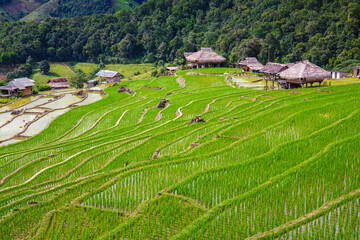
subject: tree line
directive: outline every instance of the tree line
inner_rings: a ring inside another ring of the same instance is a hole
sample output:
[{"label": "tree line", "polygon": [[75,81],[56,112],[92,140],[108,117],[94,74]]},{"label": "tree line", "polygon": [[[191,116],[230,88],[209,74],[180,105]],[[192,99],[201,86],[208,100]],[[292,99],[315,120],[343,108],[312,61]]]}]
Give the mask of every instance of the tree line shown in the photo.
[{"label": "tree line", "polygon": [[57,19],[52,18],[41,22],[30,21],[25,23],[11,22],[0,24],[0,52],[14,52],[19,55],[18,62],[25,62],[28,56],[32,56],[36,61],[47,59],[53,61],[82,61],[123,63],[134,62],[155,62],[161,60],[167,62],[182,62],[182,53],[195,51],[202,47],[210,47],[227,58],[229,62],[235,62],[244,57],[257,57],[263,64],[268,61],[289,62],[307,59],[314,63],[329,69],[346,67],[359,64],[360,58],[360,4],[354,0],[317,1],[313,0],[266,0],[262,1],[240,0],[148,0],[132,11],[122,11],[115,14],[96,15],[81,17]]}]

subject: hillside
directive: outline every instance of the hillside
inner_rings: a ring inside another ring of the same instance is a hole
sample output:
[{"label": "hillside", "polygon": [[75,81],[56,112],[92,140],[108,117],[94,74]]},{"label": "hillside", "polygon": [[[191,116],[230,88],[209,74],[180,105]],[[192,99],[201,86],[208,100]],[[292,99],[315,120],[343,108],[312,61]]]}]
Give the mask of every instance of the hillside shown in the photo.
[{"label": "hillside", "polygon": [[39,0],[35,1],[21,0],[2,0],[0,3],[0,20],[7,21],[11,21],[22,20],[26,21],[31,20],[43,20],[52,17],[57,17],[61,18],[70,17],[86,16],[96,14],[101,14],[113,12],[117,12],[124,9],[127,10],[131,10],[141,4],[144,0],[131,0],[127,1],[123,0],[86,0],[88,1],[80,0],[75,1],[63,0]]},{"label": "hillside", "polygon": [[[186,71],[178,73],[183,77],[164,77],[120,83],[135,91],[132,95],[117,91],[119,86],[107,88],[105,98],[90,105],[75,108],[56,119],[45,131],[29,140],[0,148],[0,235],[8,239],[91,239],[243,239],[251,237],[255,239],[274,239],[278,237],[286,239],[358,239],[360,235],[359,207],[360,191],[360,157],[358,144],[360,140],[359,110],[360,84],[273,91],[266,91],[235,87],[220,74],[220,69],[216,69],[219,75],[186,75]],[[164,109],[154,108],[164,97],[170,101]],[[189,123],[198,115],[202,116],[206,122]],[[201,70],[202,74],[214,74],[215,70]]]},{"label": "hillside", "polygon": [[[25,62],[29,54],[38,61],[45,59],[53,61],[90,61],[98,63],[100,58],[107,63],[132,63],[164,61],[178,64],[183,63],[182,53],[195,51],[202,47],[210,47],[227,58],[231,64],[244,57],[256,57],[263,63],[274,61],[285,63],[308,59],[315,64],[330,69],[345,70],[350,73],[353,66],[360,64],[360,4],[354,0],[319,2],[315,4],[308,0],[299,1],[269,0],[263,1],[205,0],[148,0],[130,12],[122,11],[115,14],[88,16],[63,20],[49,19],[40,23],[8,23],[0,25],[0,51],[16,51],[20,57],[18,62]],[[82,0],[75,4],[67,0],[61,0],[60,12],[54,12],[55,16],[68,17],[101,11],[107,13],[106,0],[97,0],[100,4],[88,5]],[[123,1],[113,1],[114,8]]]}]

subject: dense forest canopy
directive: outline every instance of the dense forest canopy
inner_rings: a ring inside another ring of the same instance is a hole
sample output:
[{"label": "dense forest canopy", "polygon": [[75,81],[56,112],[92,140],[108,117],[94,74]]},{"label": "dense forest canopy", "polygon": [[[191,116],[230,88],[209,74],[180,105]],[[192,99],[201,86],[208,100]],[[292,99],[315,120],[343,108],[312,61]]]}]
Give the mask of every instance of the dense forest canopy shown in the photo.
[{"label": "dense forest canopy", "polygon": [[78,16],[86,16],[96,14],[104,14],[108,12],[110,10],[111,6],[111,0],[92,0],[90,3],[89,0],[79,0],[75,1],[71,0],[59,0],[58,3],[58,7],[52,13],[51,11],[51,16],[63,18],[67,17],[70,18]]},{"label": "dense forest canopy", "polygon": [[49,19],[40,23],[31,21],[24,24],[18,22],[0,23],[0,52],[16,52],[23,63],[30,55],[36,60],[47,59],[53,61],[92,61],[97,62],[101,59],[114,62],[153,62],[161,60],[169,62],[179,60],[183,52],[195,51],[201,47],[209,47],[228,58],[230,62],[234,62],[245,56],[256,56],[263,62],[269,61],[288,62],[307,59],[319,65],[329,68],[342,68],[359,63],[360,59],[360,5],[357,0],[319,0],[249,0],[149,0],[130,12],[124,11],[113,14],[97,15],[67,19]]}]

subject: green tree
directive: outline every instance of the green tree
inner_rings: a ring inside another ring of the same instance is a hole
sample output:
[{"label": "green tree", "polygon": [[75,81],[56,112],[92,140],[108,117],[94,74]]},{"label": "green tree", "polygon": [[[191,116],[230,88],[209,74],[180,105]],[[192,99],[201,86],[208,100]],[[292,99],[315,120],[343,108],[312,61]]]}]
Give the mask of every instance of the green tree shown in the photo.
[{"label": "green tree", "polygon": [[45,74],[49,74],[48,73],[50,69],[50,66],[47,60],[43,60],[42,62],[41,60],[40,67],[40,71]]},{"label": "green tree", "polygon": [[276,57],[274,52],[280,48],[280,44],[279,42],[272,33],[268,33],[270,34],[267,34],[265,39],[264,40],[264,44],[263,51],[267,52],[265,53],[267,60],[267,62],[274,61]]},{"label": "green tree", "polygon": [[162,42],[158,48],[158,59],[165,60],[167,47],[166,44],[167,43]]},{"label": "green tree", "polygon": [[85,82],[86,82],[86,77],[85,73],[81,70],[75,70],[75,76],[71,78],[70,82],[73,87],[77,88],[81,88],[83,87]]},{"label": "green tree", "polygon": [[32,57],[30,56],[29,55],[26,61],[26,65],[27,64],[31,66],[34,66],[36,63]]}]

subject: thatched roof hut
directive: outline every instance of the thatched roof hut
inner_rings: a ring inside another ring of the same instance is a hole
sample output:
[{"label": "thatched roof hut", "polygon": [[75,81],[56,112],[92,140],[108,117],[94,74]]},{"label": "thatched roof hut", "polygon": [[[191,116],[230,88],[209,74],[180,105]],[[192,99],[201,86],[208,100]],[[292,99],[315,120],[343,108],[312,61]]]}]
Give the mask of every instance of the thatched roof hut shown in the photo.
[{"label": "thatched roof hut", "polygon": [[65,77],[61,77],[63,78],[56,78],[50,79],[47,83],[51,88],[55,89],[59,89],[71,87],[70,86],[68,79]]},{"label": "thatched roof hut", "polygon": [[197,52],[192,54],[186,53],[184,55],[186,60],[198,66],[198,67],[201,66],[202,67],[206,65],[219,65],[227,60],[225,58],[218,54],[214,52],[213,52],[211,48],[201,48],[201,50]]},{"label": "thatched roof hut", "polygon": [[188,52],[183,54],[183,58],[185,58],[185,59],[189,56],[195,53],[193,52]]},{"label": "thatched roof hut", "polygon": [[284,64],[269,62],[260,70],[260,72],[268,74],[275,75],[287,69],[288,67]]},{"label": "thatched roof hut", "polygon": [[264,65],[260,63],[257,59],[258,58],[252,57],[248,57],[238,63],[244,71],[252,72],[256,72],[262,70],[260,69],[264,68]]},{"label": "thatched roof hut", "polygon": [[35,81],[30,79],[26,77],[22,77],[24,78],[17,78],[8,83],[7,86],[0,87],[1,96],[4,96],[8,97],[13,95],[14,93],[15,95],[17,94],[21,91],[22,91],[23,95],[27,96],[32,94],[32,87],[36,85],[34,83]]},{"label": "thatched roof hut", "polygon": [[308,61],[304,61],[302,62],[298,62],[288,69],[284,71],[279,74],[280,78],[284,79],[289,83],[300,84],[318,82],[322,82],[324,79],[331,78],[331,73],[314,64],[313,64]]}]

